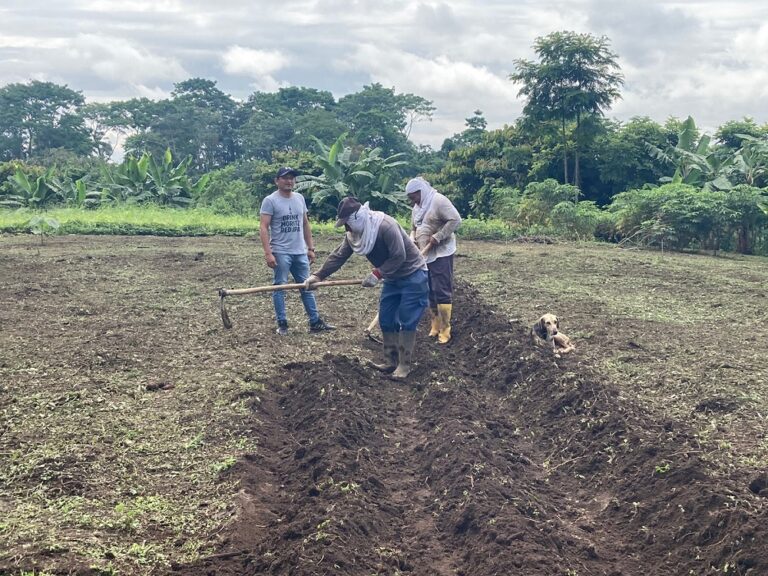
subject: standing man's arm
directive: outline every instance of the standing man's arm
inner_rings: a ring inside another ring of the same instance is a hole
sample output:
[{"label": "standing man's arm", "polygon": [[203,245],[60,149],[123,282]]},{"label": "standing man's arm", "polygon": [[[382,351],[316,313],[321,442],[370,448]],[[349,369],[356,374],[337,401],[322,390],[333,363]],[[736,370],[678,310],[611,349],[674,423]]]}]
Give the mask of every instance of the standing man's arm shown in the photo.
[{"label": "standing man's arm", "polygon": [[259,234],[265,256],[267,266],[273,269],[276,267],[276,259],[272,252],[270,244],[270,237],[269,230],[272,218],[271,214],[262,213],[260,216],[260,223]]},{"label": "standing man's arm", "polygon": [[315,247],[313,241],[312,234],[307,212],[305,210],[303,218],[303,235],[304,239],[307,249],[307,254],[310,264],[313,264],[315,260]]}]

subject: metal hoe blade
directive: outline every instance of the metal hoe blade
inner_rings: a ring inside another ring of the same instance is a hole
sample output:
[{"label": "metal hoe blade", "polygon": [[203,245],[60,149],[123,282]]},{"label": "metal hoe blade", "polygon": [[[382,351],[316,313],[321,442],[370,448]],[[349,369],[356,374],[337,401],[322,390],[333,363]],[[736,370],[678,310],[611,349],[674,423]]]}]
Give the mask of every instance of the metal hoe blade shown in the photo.
[{"label": "metal hoe blade", "polygon": [[233,325],[228,315],[225,305],[225,295],[220,292],[220,310],[222,322],[225,329],[232,329]]}]

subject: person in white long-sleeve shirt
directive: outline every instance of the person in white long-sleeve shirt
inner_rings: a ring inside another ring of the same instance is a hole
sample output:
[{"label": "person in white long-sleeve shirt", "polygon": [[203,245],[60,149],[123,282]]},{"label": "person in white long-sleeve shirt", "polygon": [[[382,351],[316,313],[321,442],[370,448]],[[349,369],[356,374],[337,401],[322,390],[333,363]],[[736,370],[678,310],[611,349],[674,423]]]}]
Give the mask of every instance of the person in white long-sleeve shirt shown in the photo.
[{"label": "person in white long-sleeve shirt", "polygon": [[439,344],[445,344],[451,340],[451,320],[453,305],[452,299],[454,268],[454,255],[457,248],[455,232],[461,224],[461,216],[448,198],[438,192],[422,176],[410,180],[406,186],[407,197],[412,206],[412,229],[411,234],[419,248],[423,250],[429,246],[425,256],[429,274],[429,303],[431,314],[431,327],[430,336],[437,336]]}]

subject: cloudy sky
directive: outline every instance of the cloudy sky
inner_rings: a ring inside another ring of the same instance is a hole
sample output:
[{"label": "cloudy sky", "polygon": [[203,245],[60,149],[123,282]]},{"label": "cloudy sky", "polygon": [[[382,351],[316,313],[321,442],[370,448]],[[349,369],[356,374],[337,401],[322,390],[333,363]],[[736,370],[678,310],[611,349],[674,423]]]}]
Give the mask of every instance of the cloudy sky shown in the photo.
[{"label": "cloudy sky", "polygon": [[524,103],[516,97],[519,87],[507,80],[517,58],[533,59],[534,39],[560,29],[609,37],[626,80],[621,98],[606,115],[621,120],[641,114],[662,122],[670,116],[693,116],[699,126],[710,132],[726,121],[751,116],[760,124],[768,122],[768,3],[763,0],[718,0],[665,2],[653,0],[436,0],[0,0],[0,86],[34,79],[66,85],[83,93],[88,101],[168,96],[175,83],[195,76],[215,80],[221,90],[240,100],[257,90],[273,91],[282,86],[306,86],[330,91],[338,98],[374,82],[432,100],[437,109],[433,121],[417,124],[411,139],[438,147],[443,139],[461,130],[474,109],[481,109],[492,129],[516,120]]}]

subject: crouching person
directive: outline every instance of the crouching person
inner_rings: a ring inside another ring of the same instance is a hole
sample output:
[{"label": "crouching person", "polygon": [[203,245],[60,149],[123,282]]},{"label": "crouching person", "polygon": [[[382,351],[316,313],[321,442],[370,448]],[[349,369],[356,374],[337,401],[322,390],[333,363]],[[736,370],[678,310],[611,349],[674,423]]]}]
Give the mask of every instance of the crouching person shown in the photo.
[{"label": "crouching person", "polygon": [[338,205],[336,226],[344,226],[346,233],[342,242],[329,256],[318,271],[312,274],[305,283],[307,289],[312,291],[314,284],[327,278],[341,267],[353,253],[365,256],[374,267],[361,284],[365,287],[374,287],[381,279],[383,283],[379,305],[379,325],[383,335],[385,363],[373,365],[383,372],[392,374],[394,379],[405,379],[411,370],[417,327],[422,316],[428,305],[429,284],[426,262],[411,238],[393,218],[379,211],[370,210],[367,203],[363,206],[355,197],[346,197]]}]

